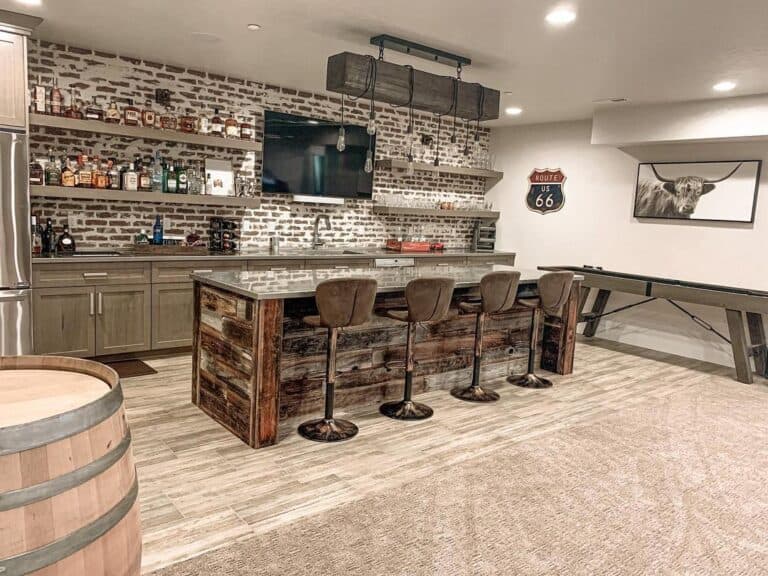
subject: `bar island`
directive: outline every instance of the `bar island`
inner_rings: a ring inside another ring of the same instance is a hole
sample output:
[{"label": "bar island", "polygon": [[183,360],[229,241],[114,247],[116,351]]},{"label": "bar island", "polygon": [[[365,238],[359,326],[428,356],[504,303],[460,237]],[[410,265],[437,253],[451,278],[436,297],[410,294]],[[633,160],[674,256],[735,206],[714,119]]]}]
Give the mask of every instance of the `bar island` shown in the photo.
[{"label": "bar island", "polygon": [[[416,332],[414,393],[448,388],[471,380],[475,317],[459,313],[458,302],[477,292],[482,277],[491,271],[515,269],[504,265],[436,266],[392,268],[358,268],[208,273],[193,274],[195,306],[192,388],[192,400],[200,409],[254,449],[277,443],[279,420],[323,411],[322,373],[325,367],[326,331],[305,325],[302,318],[317,313],[314,297],[318,283],[335,278],[367,277],[377,279],[378,285],[374,316],[367,325],[342,330],[338,342],[336,407],[371,404],[398,398],[402,393],[404,369],[392,366],[393,361],[403,360],[406,332],[401,324],[383,317],[382,310],[403,307],[406,283],[419,277],[448,277],[456,281],[450,315],[444,320],[420,326]],[[530,310],[516,306],[510,312],[490,317],[486,323],[483,363],[483,380],[497,379],[513,372],[524,372],[529,348]],[[572,373],[580,283],[577,277],[560,321],[545,320],[539,340],[541,368],[561,374]],[[518,297],[535,297],[540,271],[522,269]]]}]

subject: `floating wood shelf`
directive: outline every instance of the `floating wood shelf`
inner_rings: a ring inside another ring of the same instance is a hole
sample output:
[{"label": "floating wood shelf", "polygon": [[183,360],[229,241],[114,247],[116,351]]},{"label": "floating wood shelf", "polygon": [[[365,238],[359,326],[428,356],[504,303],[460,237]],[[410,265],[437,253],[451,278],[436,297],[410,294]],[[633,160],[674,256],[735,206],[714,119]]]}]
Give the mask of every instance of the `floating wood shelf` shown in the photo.
[{"label": "floating wood shelf", "polygon": [[[478,168],[461,167],[445,165],[435,166],[432,164],[426,163],[414,162],[415,171],[434,172],[444,174],[448,174],[461,175],[485,179],[486,184],[485,189],[487,191],[500,181],[503,177],[503,173],[498,171]],[[377,162],[377,168],[381,169],[397,171],[404,171],[408,169],[408,164],[407,160],[397,159],[384,159]]]},{"label": "floating wood shelf", "polygon": [[32,185],[29,193],[33,197],[42,197],[102,201],[100,200],[154,203],[236,207],[258,208],[260,204],[260,198],[248,198],[224,196],[176,194],[167,194],[152,192],[136,192],[117,190]]},{"label": "floating wood shelf", "polygon": [[262,151],[262,143],[248,140],[230,139],[198,134],[191,134],[173,130],[163,130],[152,128],[126,126],[108,123],[96,120],[80,120],[41,114],[30,114],[29,121],[31,125],[75,131],[85,132],[159,141],[174,142],[226,149],[232,149],[248,151]]},{"label": "floating wood shelf", "polygon": [[488,219],[497,220],[501,216],[499,212],[487,210],[449,210],[433,208],[402,207],[379,205],[373,205],[373,213],[384,215],[418,215],[463,218]]}]

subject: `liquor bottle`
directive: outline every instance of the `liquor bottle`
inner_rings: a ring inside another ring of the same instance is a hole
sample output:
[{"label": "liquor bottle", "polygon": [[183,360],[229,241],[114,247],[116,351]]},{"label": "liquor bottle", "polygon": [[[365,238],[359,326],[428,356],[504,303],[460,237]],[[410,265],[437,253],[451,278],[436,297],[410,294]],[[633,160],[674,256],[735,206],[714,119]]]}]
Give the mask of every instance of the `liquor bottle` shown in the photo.
[{"label": "liquor bottle", "polygon": [[63,228],[63,232],[58,238],[56,245],[56,252],[62,254],[70,254],[76,252],[76,247],[74,239],[69,232],[69,228],[66,223]]},{"label": "liquor bottle", "polygon": [[135,165],[132,161],[122,175],[122,189],[125,191],[138,191],[138,175],[135,169]]},{"label": "liquor bottle", "polygon": [[44,114],[46,113],[46,105],[47,91],[45,87],[41,82],[41,76],[38,75],[37,84],[32,88],[31,99],[31,113]]},{"label": "liquor bottle", "polygon": [[111,100],[105,114],[105,121],[109,123],[119,124],[121,120],[121,115],[116,102],[113,100]]},{"label": "liquor bottle", "polygon": [[108,177],[108,188],[114,190],[120,190],[122,184],[120,167],[119,167],[115,158],[109,158],[107,165],[108,169],[107,173]]},{"label": "liquor bottle", "polygon": [[96,95],[95,97],[94,95],[92,103],[88,105],[85,109],[85,113],[84,115],[85,119],[90,120],[104,121],[105,115],[103,107],[98,103]]},{"label": "liquor bottle", "polygon": [[142,125],[145,127],[154,127],[156,119],[156,115],[152,107],[152,104],[150,100],[146,100],[144,108],[142,111]]},{"label": "liquor bottle", "polygon": [[142,114],[140,109],[134,106],[134,102],[132,99],[128,99],[128,105],[124,107],[123,112],[123,121],[124,125],[129,126],[140,126],[142,119]]},{"label": "liquor bottle", "polygon": [[163,225],[162,220],[160,215],[156,215],[155,222],[153,226],[152,244],[157,245],[163,245]]},{"label": "liquor bottle", "polygon": [[240,138],[240,124],[231,112],[229,116],[225,121],[225,136],[228,138]]},{"label": "liquor bottle", "polygon": [[188,178],[187,169],[179,162],[176,169],[177,185],[177,193],[182,194],[188,194],[189,190],[189,182]]},{"label": "liquor bottle", "polygon": [[107,164],[101,160],[98,156],[95,156],[93,164],[93,170],[92,177],[93,187],[99,189],[105,189],[108,187],[109,179]]},{"label": "liquor bottle", "polygon": [[70,91],[69,96],[69,106],[66,107],[63,114],[66,118],[75,119],[83,119],[84,117],[83,113],[80,106],[78,99],[73,91]]},{"label": "liquor bottle", "polygon": [[53,87],[51,91],[51,115],[61,116],[63,113],[63,97],[62,93],[57,84],[57,79],[54,75],[54,83]]},{"label": "liquor bottle", "polygon": [[135,240],[135,245],[150,245],[150,240],[147,233],[146,229],[141,229],[139,234],[136,235]]},{"label": "liquor bottle", "polygon": [[32,253],[34,256],[38,256],[42,254],[42,239],[41,228],[38,223],[36,215],[31,215],[31,229],[32,249]]},{"label": "liquor bottle", "polygon": [[193,114],[193,111],[188,109],[186,114],[179,118],[179,131],[186,133],[193,133],[193,134],[198,132],[198,117]]},{"label": "liquor bottle", "polygon": [[93,174],[91,160],[87,154],[81,154],[78,158],[78,167],[79,181],[78,186],[82,188],[89,188],[93,187]]},{"label": "liquor bottle", "polygon": [[49,150],[49,161],[46,165],[45,172],[45,184],[51,186],[62,186],[62,173],[60,160],[56,159],[51,150]]},{"label": "liquor bottle", "polygon": [[219,114],[219,109],[215,107],[214,111],[214,115],[211,120],[210,127],[210,135],[220,137],[224,137],[225,126],[223,121]]},{"label": "liquor bottle", "polygon": [[213,186],[212,177],[211,173],[207,173],[205,184],[204,193],[206,195],[212,195],[213,191]]},{"label": "liquor bottle", "polygon": [[159,152],[156,152],[155,158],[152,164],[151,173],[151,190],[156,193],[163,193],[163,188],[164,176],[163,163]]},{"label": "liquor bottle", "polygon": [[46,225],[42,232],[41,236],[42,246],[42,253],[47,255],[48,254],[53,254],[55,245],[55,233],[53,227],[51,218],[47,218]]},{"label": "liquor bottle", "polygon": [[163,130],[176,130],[178,122],[176,116],[173,111],[170,107],[166,107],[165,111],[161,114],[160,119],[160,125]]},{"label": "liquor bottle", "polygon": [[253,140],[254,136],[254,130],[253,125],[249,121],[248,117],[243,117],[243,120],[240,125],[240,138],[244,140]]},{"label": "liquor bottle", "polygon": [[152,175],[150,169],[151,161],[150,157],[147,163],[140,161],[138,169],[137,167],[139,181],[138,186],[139,190],[146,192],[152,191]]},{"label": "liquor bottle", "polygon": [[45,181],[45,176],[43,167],[39,161],[36,159],[29,163],[29,184],[32,185],[38,185],[36,186],[44,185]]},{"label": "liquor bottle", "polygon": [[65,157],[64,160],[64,166],[62,169],[61,182],[62,186],[67,187],[75,187],[77,184],[77,178],[75,170],[71,161]]},{"label": "liquor bottle", "polygon": [[210,123],[209,119],[205,113],[201,113],[199,117],[198,124],[198,133],[204,135],[209,134],[210,130]]},{"label": "liquor bottle", "polygon": [[167,193],[177,193],[178,185],[177,177],[173,164],[167,167],[164,173],[164,180],[163,191]]}]

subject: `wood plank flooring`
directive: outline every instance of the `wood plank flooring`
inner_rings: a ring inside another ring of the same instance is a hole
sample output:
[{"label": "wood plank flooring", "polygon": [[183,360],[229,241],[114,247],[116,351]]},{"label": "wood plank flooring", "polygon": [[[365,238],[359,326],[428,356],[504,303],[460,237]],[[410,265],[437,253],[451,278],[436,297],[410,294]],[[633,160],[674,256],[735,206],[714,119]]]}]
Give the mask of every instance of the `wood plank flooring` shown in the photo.
[{"label": "wood plank flooring", "polygon": [[571,376],[552,376],[556,386],[548,390],[517,389],[499,379],[497,387],[503,399],[492,405],[477,405],[460,402],[444,391],[434,391],[417,396],[436,410],[432,420],[407,424],[379,416],[376,405],[339,413],[360,425],[360,434],[352,442],[336,445],[318,444],[301,439],[294,430],[299,420],[281,422],[278,446],[253,451],[190,403],[191,358],[185,356],[147,360],[159,373],[123,380],[140,481],[140,494],[144,542],[144,573],[183,560],[378,491],[389,490],[434,471],[517,442],[531,441],[553,430],[600,419],[632,405],[714,381],[723,386],[745,386],[732,380],[732,369],[606,342],[580,340],[577,346],[575,373]]}]

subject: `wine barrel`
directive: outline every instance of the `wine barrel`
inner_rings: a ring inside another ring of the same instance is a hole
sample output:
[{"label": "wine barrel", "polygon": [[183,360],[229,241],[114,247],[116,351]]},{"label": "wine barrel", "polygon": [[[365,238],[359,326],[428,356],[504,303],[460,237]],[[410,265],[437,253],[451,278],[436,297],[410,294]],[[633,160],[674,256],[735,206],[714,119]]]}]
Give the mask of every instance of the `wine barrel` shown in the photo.
[{"label": "wine barrel", "polygon": [[122,392],[118,375],[108,367],[92,361],[60,357],[0,357],[0,576],[31,574],[38,576],[136,576],[140,575],[141,547],[137,477],[131,449],[131,438],[124,414]]}]

